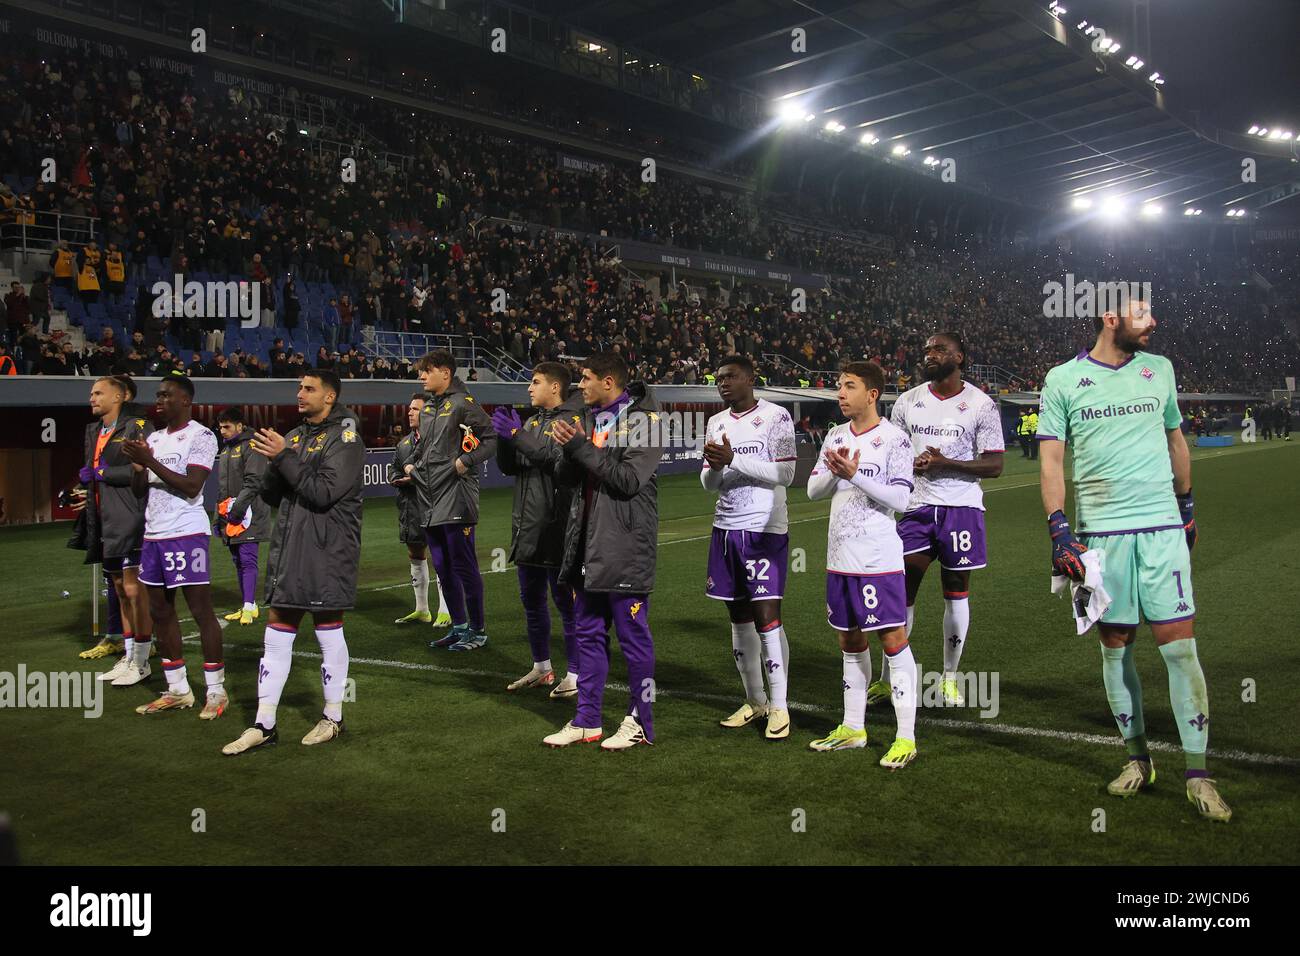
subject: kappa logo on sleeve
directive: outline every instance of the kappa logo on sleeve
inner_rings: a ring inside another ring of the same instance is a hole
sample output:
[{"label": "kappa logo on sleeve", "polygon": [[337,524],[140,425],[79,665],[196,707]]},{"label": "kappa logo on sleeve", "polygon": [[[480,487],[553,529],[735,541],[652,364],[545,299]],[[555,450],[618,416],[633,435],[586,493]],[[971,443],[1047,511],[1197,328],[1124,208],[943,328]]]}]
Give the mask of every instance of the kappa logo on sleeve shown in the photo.
[{"label": "kappa logo on sleeve", "polygon": [[342,441],[345,443],[354,443],[357,437],[355,431],[345,429],[342,433]]}]

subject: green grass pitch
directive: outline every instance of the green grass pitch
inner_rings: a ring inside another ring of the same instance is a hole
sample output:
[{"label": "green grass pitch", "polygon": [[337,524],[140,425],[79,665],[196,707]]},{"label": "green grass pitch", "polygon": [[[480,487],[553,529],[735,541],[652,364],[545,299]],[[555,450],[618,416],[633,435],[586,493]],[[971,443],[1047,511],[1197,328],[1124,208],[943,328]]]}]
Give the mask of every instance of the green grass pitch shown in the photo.
[{"label": "green grass pitch", "polygon": [[[1212,864],[1300,862],[1296,688],[1300,675],[1295,587],[1300,540],[1300,445],[1276,442],[1193,453],[1201,541],[1194,555],[1198,645],[1212,697],[1211,769],[1236,814],[1226,827],[1199,820],[1183,794],[1181,753],[1157,750],[1157,788],[1124,802],[1103,792],[1124,757],[1102,689],[1096,638],[1075,636],[1066,603],[1048,594],[1048,550],[1034,465],[1010,450],[1005,476],[987,483],[990,568],[974,573],[970,640],[962,668],[999,674],[999,713],[985,720],[972,709],[921,710],[918,762],[896,774],[876,766],[895,729],[889,707],[868,712],[869,749],[817,755],[806,744],[839,722],[840,659],[823,611],[826,502],[810,503],[800,488],[791,492],[791,547],[806,551],[806,571],[791,574],[783,614],[791,645],[792,737],[767,743],[759,730],[723,731],[716,723],[741,701],[725,610],[701,593],[713,500],[691,475],[662,481],[658,586],[649,603],[658,656],[657,746],[615,755],[590,747],[549,750],[540,739],[573,715],[573,704],[504,688],[530,664],[513,570],[485,574],[490,645],[470,655],[428,650],[432,628],[395,628],[390,622],[411,608],[405,551],[395,540],[395,505],[379,499],[366,504],[360,601],[345,623],[357,699],[345,708],[348,731],[339,741],[308,750],[297,743],[320,710],[317,646],[309,631],[301,635],[280,711],[280,746],[231,759],[219,752],[254,717],[262,625],[225,630],[232,711],[216,722],[200,722],[196,710],[145,718],[132,711],[163,686],[158,667],[146,686],[107,690],[103,716],[93,721],[70,709],[0,709],[0,810],[10,813],[22,860],[40,864],[227,863],[235,864],[638,863],[773,864]],[[0,531],[0,553],[6,574],[0,672],[103,669],[77,659],[89,629],[89,572],[65,546],[67,525]],[[1144,628],[1137,649],[1151,739],[1177,745],[1163,664]],[[939,667],[940,582],[933,572],[919,601],[913,647],[927,672]],[[485,492],[477,540],[485,573],[509,542],[509,494]],[[235,606],[235,574],[223,549],[212,549],[218,610]],[[625,690],[607,692],[605,728],[612,732],[626,704]],[[1254,682],[1254,701],[1243,700],[1243,682]],[[610,680],[626,673],[616,652]],[[1095,830],[1097,808],[1105,811],[1105,832]],[[563,652],[554,615],[557,666]]]}]

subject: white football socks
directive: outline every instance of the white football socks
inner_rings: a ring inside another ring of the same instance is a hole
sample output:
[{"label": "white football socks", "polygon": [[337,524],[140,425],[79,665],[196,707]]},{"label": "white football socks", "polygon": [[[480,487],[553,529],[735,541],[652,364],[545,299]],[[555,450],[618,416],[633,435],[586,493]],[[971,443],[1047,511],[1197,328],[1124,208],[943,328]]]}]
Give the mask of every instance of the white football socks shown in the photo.
[{"label": "white football socks", "polygon": [[778,621],[774,627],[758,635],[761,641],[764,665],[767,678],[769,703],[771,707],[782,710],[787,709],[788,666],[789,665],[788,646],[783,627]]},{"label": "white football socks", "polygon": [[872,665],[870,649],[859,652],[842,651],[843,665],[843,691],[844,725],[854,730],[862,730],[865,726],[865,720],[867,689],[871,681]]},{"label": "white football socks", "polygon": [[416,561],[410,561],[411,581],[415,597],[415,608],[417,612],[425,612],[429,611],[428,594],[430,579],[428,563],[424,560]]},{"label": "white football socks", "polygon": [[917,666],[909,644],[890,656],[892,699],[897,722],[897,737],[915,741],[915,719],[918,693]]},{"label": "white football socks", "polygon": [[945,598],[943,621],[943,647],[944,679],[955,677],[965,645],[969,624],[969,601],[967,597]]},{"label": "white football socks", "polygon": [[289,673],[292,656],[292,647],[297,632],[279,630],[268,624],[264,636],[264,653],[259,663],[258,678],[258,705],[256,723],[269,730],[276,725],[276,710]]},{"label": "white football socks", "polygon": [[129,644],[133,665],[139,669],[146,668],[148,661],[152,643],[152,640],[130,640]]},{"label": "white football socks", "polygon": [[[889,656],[882,646],[881,669],[881,673],[880,680],[887,683],[891,682],[891,668]],[[909,605],[906,609],[906,623],[905,636],[909,638],[913,628],[915,611],[914,606]]]},{"label": "white football socks", "polygon": [[183,659],[178,658],[174,660],[163,659],[163,667],[168,687],[168,692],[175,695],[182,696],[191,692]]},{"label": "white football socks", "polygon": [[732,637],[733,655],[737,669],[741,677],[747,701],[756,706],[765,706],[768,702],[762,675],[762,644],[754,623],[750,621],[742,623],[732,623]]},{"label": "white football socks", "polygon": [[323,712],[325,716],[337,722],[342,720],[342,705],[347,679],[349,660],[348,650],[344,637],[343,626],[341,622],[335,626],[316,629],[316,635],[322,651],[323,661],[321,670],[323,695],[325,703]]},{"label": "white football socks", "polygon": [[449,613],[444,595],[440,584],[435,577],[434,582],[437,589],[439,607],[436,617],[440,617]]},{"label": "white football socks", "polygon": [[205,662],[204,667],[204,672],[207,694],[210,696],[214,694],[224,694],[224,664]]}]

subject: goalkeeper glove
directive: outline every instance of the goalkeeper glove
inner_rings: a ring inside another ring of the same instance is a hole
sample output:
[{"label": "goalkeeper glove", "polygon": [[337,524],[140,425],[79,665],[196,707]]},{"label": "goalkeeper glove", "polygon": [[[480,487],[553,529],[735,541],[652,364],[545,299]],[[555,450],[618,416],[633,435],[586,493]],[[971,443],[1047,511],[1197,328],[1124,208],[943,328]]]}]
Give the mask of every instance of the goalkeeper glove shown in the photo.
[{"label": "goalkeeper glove", "polygon": [[476,435],[472,431],[470,426],[463,424],[459,427],[463,430],[462,451],[468,453],[473,451],[479,447],[480,441]]},{"label": "goalkeeper glove", "polygon": [[1088,550],[1085,546],[1076,540],[1063,511],[1057,510],[1048,517],[1049,530],[1053,544],[1052,561],[1054,572],[1068,577],[1076,581],[1083,581],[1085,577],[1085,570],[1080,557]]},{"label": "goalkeeper glove", "polygon": [[1188,548],[1190,552],[1198,539],[1198,532],[1194,517],[1194,502],[1191,488],[1184,494],[1176,495],[1180,516],[1185,534]]}]

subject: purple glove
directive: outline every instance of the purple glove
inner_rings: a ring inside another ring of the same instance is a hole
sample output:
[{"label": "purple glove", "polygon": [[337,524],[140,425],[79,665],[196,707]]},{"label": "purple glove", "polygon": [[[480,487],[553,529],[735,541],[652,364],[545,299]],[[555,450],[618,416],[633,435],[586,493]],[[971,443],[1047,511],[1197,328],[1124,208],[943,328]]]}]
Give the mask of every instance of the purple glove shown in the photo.
[{"label": "purple glove", "polygon": [[81,484],[87,485],[96,478],[95,471],[89,466],[83,466],[78,473],[78,478]]},{"label": "purple glove", "polygon": [[522,420],[516,411],[511,407],[502,406],[494,410],[491,421],[493,429],[501,439],[510,439],[518,429],[522,427]]}]

